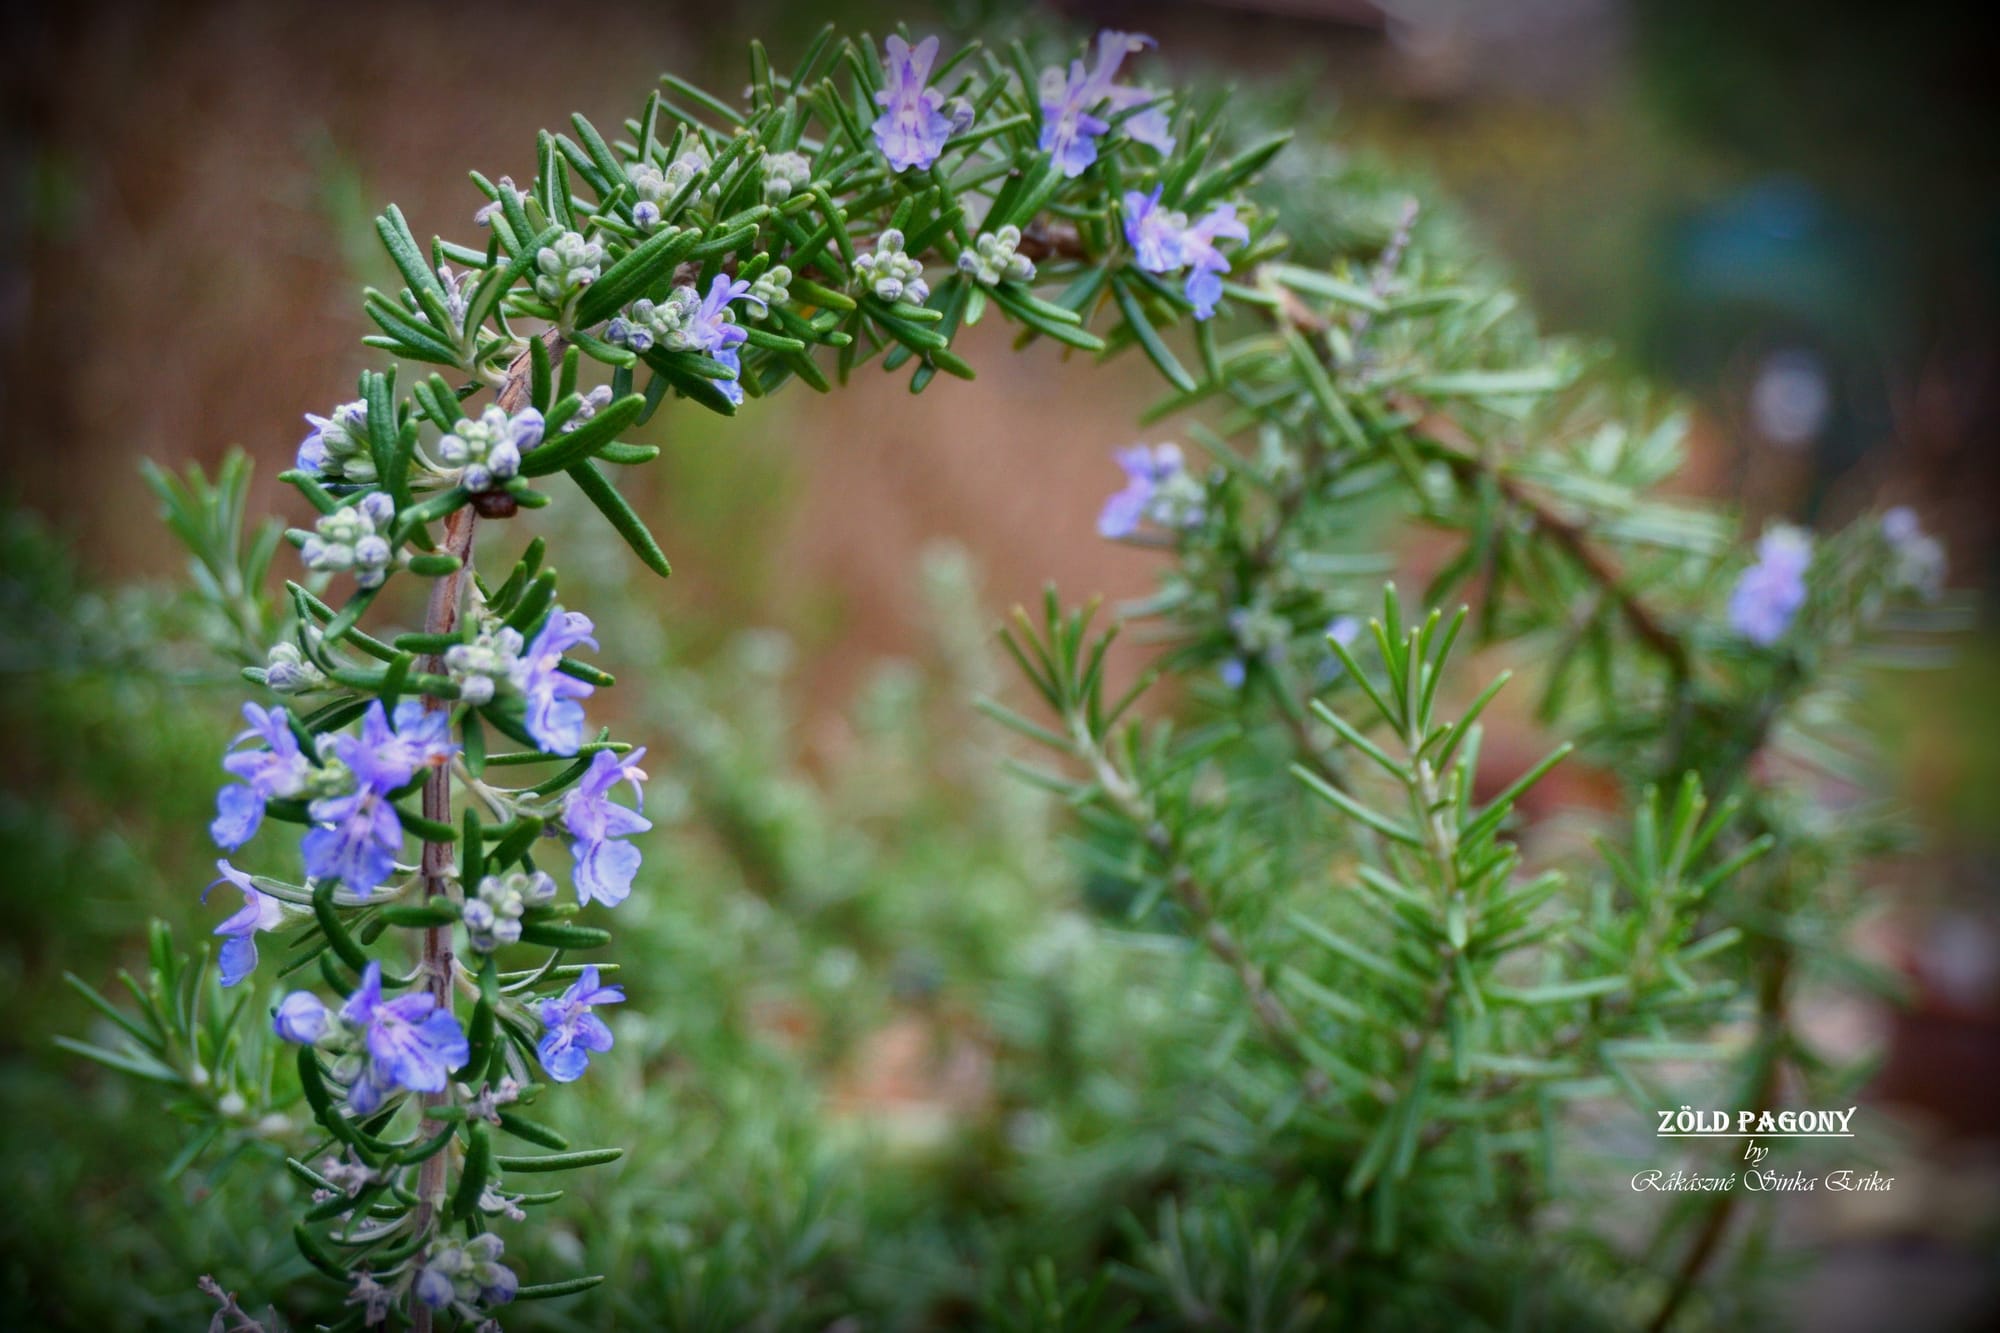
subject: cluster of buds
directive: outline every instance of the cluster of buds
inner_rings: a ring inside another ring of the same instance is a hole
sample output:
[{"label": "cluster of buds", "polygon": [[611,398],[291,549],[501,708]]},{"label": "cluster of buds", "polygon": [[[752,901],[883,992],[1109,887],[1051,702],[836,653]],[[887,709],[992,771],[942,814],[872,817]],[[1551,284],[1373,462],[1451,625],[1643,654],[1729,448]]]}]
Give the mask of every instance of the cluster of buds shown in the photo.
[{"label": "cluster of buds", "polygon": [[764,159],[765,175],[763,189],[765,202],[775,205],[783,203],[809,183],[812,175],[811,163],[804,155],[794,152],[772,154]]},{"label": "cluster of buds", "polygon": [[613,395],[609,385],[598,385],[582,396],[578,408],[561,427],[562,433],[569,433],[594,417],[597,412],[610,403]]},{"label": "cluster of buds", "polygon": [[552,903],[557,893],[557,884],[550,875],[542,871],[532,873],[516,870],[502,876],[487,876],[479,884],[476,896],[466,900],[462,915],[471,948],[478,953],[490,953],[519,941],[521,933],[521,919],[528,906]]},{"label": "cluster of buds", "polygon": [[657,345],[673,350],[688,350],[695,346],[691,333],[701,305],[700,298],[691,287],[679,286],[665,300],[658,302],[642,298],[629,307],[628,315],[613,319],[605,328],[606,340],[643,355]]},{"label": "cluster of buds", "polygon": [[316,473],[325,480],[372,484],[377,478],[377,470],[367,436],[367,404],[362,399],[336,406],[327,417],[308,413],[306,419],[313,428],[298,447],[296,463],[300,469]]},{"label": "cluster of buds", "polygon": [[522,456],[541,442],[544,427],[542,415],[529,407],[511,416],[498,405],[489,405],[477,420],[459,419],[452,433],[442,436],[437,443],[438,458],[449,468],[458,470],[457,483],[474,493],[490,490],[518,474]]},{"label": "cluster of buds", "polygon": [[1010,224],[978,237],[973,249],[961,252],[956,267],[982,285],[990,287],[1003,280],[1030,282],[1036,277],[1036,268],[1032,261],[1017,252],[1022,236],[1018,227]]},{"label": "cluster of buds", "polygon": [[275,645],[268,651],[265,665],[261,670],[261,682],[275,692],[284,695],[302,694],[324,687],[327,681],[325,674],[308,659],[296,643],[285,641]]},{"label": "cluster of buds", "polygon": [[753,318],[759,320],[768,318],[771,309],[789,301],[789,287],[793,277],[792,269],[783,264],[775,264],[752,282],[748,299],[753,308]]},{"label": "cluster of buds", "polygon": [[566,232],[550,245],[542,248],[536,255],[538,274],[534,283],[536,292],[551,304],[559,305],[595,282],[600,275],[605,257],[604,246],[576,232]]},{"label": "cluster of buds", "polygon": [[711,159],[706,149],[695,142],[663,170],[649,162],[642,162],[632,167],[628,174],[638,200],[633,209],[633,221],[644,230],[657,226],[663,218],[663,207],[681,194],[691,181],[709,167]]},{"label": "cluster of buds", "polygon": [[875,253],[857,256],[854,267],[863,285],[881,300],[889,302],[903,301],[920,305],[929,298],[930,288],[923,278],[923,266],[920,260],[904,252],[905,238],[900,229],[890,227],[879,235]]},{"label": "cluster of buds", "polygon": [[443,660],[449,677],[458,688],[461,699],[476,706],[491,702],[498,686],[514,678],[525,641],[520,633],[495,620],[489,620],[472,642],[456,645],[446,651]]},{"label": "cluster of buds", "polygon": [[497,1260],[504,1250],[502,1239],[491,1233],[483,1233],[460,1244],[444,1240],[435,1244],[413,1283],[415,1298],[433,1309],[445,1309],[456,1305],[492,1307],[512,1301],[519,1287],[515,1273]]},{"label": "cluster of buds", "polygon": [[366,589],[382,585],[395,562],[394,550],[386,535],[395,515],[394,504],[388,495],[376,491],[361,498],[355,505],[339,508],[317,520],[315,533],[307,537],[301,547],[304,564],[313,571],[335,573],[352,570],[358,587]]}]

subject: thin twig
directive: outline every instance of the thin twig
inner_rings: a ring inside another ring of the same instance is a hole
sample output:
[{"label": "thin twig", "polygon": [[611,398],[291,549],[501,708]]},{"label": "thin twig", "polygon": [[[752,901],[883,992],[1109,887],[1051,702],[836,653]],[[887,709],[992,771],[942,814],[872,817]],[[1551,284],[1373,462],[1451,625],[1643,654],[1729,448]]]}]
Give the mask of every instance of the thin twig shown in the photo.
[{"label": "thin twig", "polygon": [[[450,635],[459,627],[467,587],[473,575],[473,549],[479,511],[467,504],[445,519],[442,550],[460,559],[457,570],[434,581],[423,627],[427,635]],[[453,1002],[454,957],[450,925],[429,927],[424,933],[422,970],[425,985],[439,1008],[449,1013]],[[437,1152],[425,1159],[419,1171],[415,1225],[419,1235],[431,1225],[444,1198],[448,1153]],[[533,349],[524,349],[514,360],[496,394],[496,403],[511,415],[525,408],[531,399]],[[450,842],[426,841],[422,848],[421,869],[426,899],[447,894],[455,863]],[[441,764],[430,771],[423,787],[422,806],[425,819],[449,826],[453,823],[451,766]],[[425,1116],[420,1133],[427,1138],[441,1132],[445,1125],[430,1114],[450,1097],[448,1091],[422,1094]],[[418,1301],[411,1312],[413,1333],[430,1333],[433,1318],[429,1307]],[[559,357],[564,346],[559,332],[553,329],[541,336],[553,357]],[[438,677],[447,674],[441,653],[426,658],[423,670]],[[435,711],[450,707],[450,700],[425,695],[425,708]]]}]

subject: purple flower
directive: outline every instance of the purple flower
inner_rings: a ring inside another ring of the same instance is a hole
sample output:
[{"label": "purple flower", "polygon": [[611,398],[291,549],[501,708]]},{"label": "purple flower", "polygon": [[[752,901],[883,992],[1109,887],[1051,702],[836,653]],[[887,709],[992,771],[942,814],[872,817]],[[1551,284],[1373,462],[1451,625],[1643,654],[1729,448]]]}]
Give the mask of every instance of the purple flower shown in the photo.
[{"label": "purple flower", "polygon": [[591,1012],[592,1006],[625,1001],[621,986],[600,986],[598,969],[593,965],[584,967],[577,981],[558,998],[543,1000],[538,1010],[546,1031],[536,1049],[545,1071],[557,1082],[575,1081],[586,1070],[590,1053],[610,1051],[614,1040],[607,1026]]},{"label": "purple flower", "polygon": [[449,713],[427,709],[418,700],[407,700],[397,706],[393,727],[379,700],[372,703],[363,717],[359,734],[337,736],[332,751],[353,776],[357,789],[348,795],[318,798],[308,808],[316,825],[301,841],[308,873],[317,878],[336,878],[364,896],[392,874],[402,842],[402,826],[389,794],[411,782],[421,770],[446,763],[458,748],[449,738]]},{"label": "purple flower", "polygon": [[315,1044],[326,1034],[329,1023],[328,1010],[316,995],[308,991],[294,991],[287,995],[274,1013],[273,1030],[281,1039],[298,1044]]},{"label": "purple flower", "polygon": [[314,878],[339,880],[364,897],[393,873],[403,837],[401,821],[391,800],[382,792],[366,786],[353,794],[314,800],[307,809],[316,826],[307,832],[300,843],[307,873]]},{"label": "purple flower", "polygon": [[1156,187],[1150,195],[1128,190],[1123,197],[1124,232],[1139,267],[1149,272],[1164,273],[1175,271],[1185,264],[1184,233],[1185,217],[1160,207],[1161,187]]},{"label": "purple flower", "polygon": [[446,763],[458,748],[449,738],[449,713],[443,710],[428,710],[420,700],[411,699],[398,703],[393,726],[380,701],[372,702],[363,717],[358,736],[340,735],[333,742],[334,753],[355,777],[358,786],[385,794],[408,784],[420,770]]},{"label": "purple flower", "polygon": [[[469,1046],[458,1020],[426,991],[413,991],[388,1002],[383,1000],[380,963],[368,963],[359,987],[339,1009],[340,1033],[359,1036],[361,1050],[343,1058],[340,1064],[354,1067],[348,1079],[348,1105],[358,1116],[378,1110],[386,1096],[398,1088],[421,1092],[442,1091],[450,1072],[463,1066],[470,1056]],[[274,1030],[283,1040],[313,1045],[334,1031],[333,1016],[310,991],[288,994],[274,1017]]]},{"label": "purple flower", "polygon": [[1124,121],[1123,130],[1135,141],[1149,145],[1164,154],[1172,151],[1175,144],[1161,94],[1149,89],[1118,85],[1113,82],[1125,56],[1156,46],[1154,39],[1141,34],[1105,30],[1098,34],[1098,59],[1093,74],[1103,98],[1114,113],[1145,105],[1149,109]]},{"label": "purple flower", "polygon": [[227,881],[241,891],[244,900],[242,908],[215,927],[213,934],[227,937],[219,953],[218,962],[221,984],[225,987],[237,985],[254,971],[258,956],[254,937],[257,932],[274,930],[283,920],[283,912],[277,900],[255,888],[249,876],[237,870],[225,859],[216,862],[221,877],[210,884],[202,895],[204,903],[214,887]]},{"label": "purple flower", "polygon": [[1203,514],[1200,484],[1187,473],[1179,447],[1168,442],[1151,448],[1141,444],[1117,451],[1114,458],[1127,477],[1126,485],[1107,500],[1098,518],[1098,530],[1101,536],[1116,539],[1132,536],[1141,522],[1149,519],[1166,527],[1187,527],[1199,522]]},{"label": "purple flower", "polygon": [[1728,608],[1729,623],[1739,633],[1760,646],[1769,646],[1781,637],[1806,599],[1805,575],[1812,558],[1812,536],[1794,525],[1778,524],[1760,538],[1757,561],[1742,573],[1732,592]]},{"label": "purple flower", "polygon": [[[1115,112],[1156,102],[1160,95],[1149,90],[1115,85],[1114,80],[1125,56],[1155,45],[1151,37],[1107,30],[1098,34],[1096,63],[1087,71],[1082,60],[1072,60],[1066,74],[1061,67],[1048,67],[1039,81],[1043,120],[1040,145],[1069,179],[1082,174],[1097,158],[1096,139],[1110,130],[1110,123],[1093,112],[1103,104]],[[1168,152],[1175,146],[1163,107],[1155,105],[1125,122],[1126,131],[1135,140]]]},{"label": "purple flower", "polygon": [[641,859],[639,851],[628,842],[617,841],[653,827],[639,812],[614,804],[609,798],[610,791],[620,781],[629,781],[642,808],[644,799],[639,785],[646,775],[637,765],[646,752],[642,746],[622,759],[607,749],[593,756],[590,767],[565,799],[563,818],[575,864],[573,879],[581,902],[599,901],[614,907],[627,897]]},{"label": "purple flower", "polygon": [[1078,177],[1097,159],[1096,139],[1108,131],[1110,123],[1092,114],[1089,109],[1102,99],[1081,60],[1072,60],[1066,77],[1059,67],[1046,68],[1041,79],[1040,92],[1043,121],[1039,144],[1068,179]]},{"label": "purple flower", "polygon": [[1237,218],[1234,204],[1221,203],[1182,233],[1183,258],[1191,270],[1185,286],[1185,293],[1193,306],[1196,319],[1207,319],[1213,315],[1215,306],[1221,295],[1221,274],[1230,271],[1230,264],[1217,247],[1217,241],[1227,239],[1242,243],[1249,239],[1247,227]]},{"label": "purple flower", "polygon": [[888,87],[875,93],[875,101],[885,109],[871,126],[875,141],[893,169],[899,172],[914,167],[927,168],[937,159],[953,129],[951,119],[943,113],[944,94],[939,90],[926,87],[940,44],[935,34],[912,47],[898,34],[886,37]]},{"label": "purple flower", "polygon": [[288,714],[283,707],[266,710],[253,703],[245,703],[242,715],[250,725],[232,740],[232,748],[252,738],[262,738],[269,748],[228,754],[222,761],[225,770],[242,780],[241,784],[224,787],[218,794],[216,819],[211,824],[211,835],[217,844],[231,851],[247,842],[260,825],[268,799],[294,797],[302,792],[313,768],[290,729]]},{"label": "purple flower", "polygon": [[1232,656],[1223,660],[1218,667],[1218,675],[1225,687],[1233,691],[1242,689],[1247,677],[1247,665],[1241,657]]},{"label": "purple flower", "polygon": [[1220,274],[1230,271],[1229,260],[1219,251],[1219,240],[1248,241],[1248,228],[1237,217],[1235,204],[1221,203],[1192,225],[1182,213],[1161,208],[1158,187],[1150,196],[1128,191],[1122,201],[1125,235],[1134,252],[1134,262],[1147,272],[1168,273],[1190,269],[1184,289],[1198,320],[1211,317],[1222,290]]},{"label": "purple flower", "polygon": [[514,683],[527,698],[525,729],[547,753],[566,756],[575,754],[583,743],[585,720],[580,700],[592,694],[594,687],[559,670],[564,653],[582,644],[597,649],[591,620],[580,613],[566,613],[558,608],[551,613],[540,632],[513,666]]},{"label": "purple flower", "polygon": [[[459,746],[450,739],[450,713],[444,709],[430,709],[419,699],[406,699],[399,703],[393,716],[394,734],[383,746],[377,761],[408,767],[410,777],[425,769],[444,765],[458,752]],[[371,712],[379,716],[379,703],[372,707]]]},{"label": "purple flower", "polygon": [[741,367],[740,356],[736,349],[748,338],[748,331],[733,322],[728,308],[731,301],[742,298],[763,309],[765,302],[753,292],[753,284],[743,280],[731,281],[725,274],[716,274],[707,295],[692,316],[685,335],[690,348],[707,352],[732,374],[728,378],[714,381],[716,387],[732,404],[741,405],[745,395],[737,380]]},{"label": "purple flower", "polygon": [[727,275],[718,273],[694,315],[686,332],[687,347],[716,354],[739,345],[747,339],[747,330],[733,323],[728,307],[735,299],[747,299],[762,308],[764,301],[752,294],[752,283],[746,280],[731,281]]},{"label": "purple flower", "polygon": [[362,1115],[374,1110],[388,1090],[400,1088],[418,1092],[437,1092],[445,1089],[448,1073],[464,1066],[470,1055],[469,1044],[456,1017],[447,1009],[439,1009],[434,995],[418,989],[392,1000],[383,1001],[380,963],[370,962],[363,974],[360,986],[340,1009],[341,1019],[364,1034],[367,1065],[350,1090],[350,1104]]}]

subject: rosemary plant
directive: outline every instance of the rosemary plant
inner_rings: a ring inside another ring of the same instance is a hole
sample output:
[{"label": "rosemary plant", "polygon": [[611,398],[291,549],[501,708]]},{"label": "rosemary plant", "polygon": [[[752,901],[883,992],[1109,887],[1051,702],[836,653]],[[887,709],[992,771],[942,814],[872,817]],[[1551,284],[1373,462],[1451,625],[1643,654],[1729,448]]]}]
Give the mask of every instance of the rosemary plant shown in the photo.
[{"label": "rosemary plant", "polygon": [[[1746,569],[1723,515],[1661,492],[1680,459],[1675,421],[1625,418],[1494,291],[1426,251],[1414,206],[1375,241],[1326,265],[1288,252],[1275,207],[1248,198],[1283,135],[1234,151],[1216,98],[1191,99],[1132,80],[1150,40],[1114,31],[1046,69],[1022,46],[942,52],[937,38],[838,39],[829,29],[784,73],[754,44],[744,98],[721,99],[672,77],[608,137],[581,117],[540,138],[529,182],[477,175],[479,242],[420,241],[393,206],[376,223],[405,286],[363,298],[386,364],[313,425],[285,478],[316,514],[312,529],[243,528],[244,471],[151,477],[253,684],[211,828],[232,913],[218,926],[220,986],[287,979],[259,1026],[158,931],[137,1018],[89,991],[127,1041],[81,1053],[170,1088],[197,1130],[188,1155],[304,1107],[319,1141],[287,1162],[313,1199],[293,1228],[299,1251],[330,1280],[325,1326],[495,1327],[503,1305],[584,1291],[597,1276],[516,1273],[503,1233],[559,1199],[546,1177],[613,1161],[618,1147],[574,1147],[535,1113],[613,1047],[600,1010],[623,1001],[608,923],[639,873],[641,748],[589,724],[596,625],[566,599],[544,539],[513,536],[534,510],[579,492],[653,573],[669,562],[617,479],[660,449],[623,440],[671,395],[725,416],[795,380],[821,392],[873,359],[921,392],[940,373],[971,378],[955,338],[987,316],[1087,354],[1138,348],[1170,388],[1158,415],[1189,414],[1186,443],[1133,446],[1098,527],[1169,561],[1159,594],[1125,614],[1158,630],[1161,648],[1140,685],[1114,697],[1090,611],[1019,616],[1007,643],[1051,717],[987,706],[1061,765],[1021,770],[1074,807],[1097,865],[1128,889],[1132,921],[1190,936],[1232,979],[1246,1021],[1228,1047],[1229,1094],[1306,1189],[1251,1247],[1200,1196],[1172,1202],[1136,1243],[1127,1278],[1166,1321],[1305,1328],[1326,1318],[1502,1321],[1511,1311],[1441,1285],[1385,1298],[1383,1284],[1461,1260],[1502,1219],[1528,1238],[1548,1205],[1567,1106],[1612,1094],[1667,1105],[1660,1062],[1717,1056],[1718,1028],[1751,996],[1758,1037],[1734,1056],[1757,1104],[1812,1067],[1791,1018],[1810,909],[1873,843],[1867,820],[1834,831],[1803,764],[1835,762],[1809,735],[1896,608],[1936,592],[1938,554],[1905,514],[1822,539],[1774,528]],[[1479,721],[1501,688],[1460,689],[1452,652],[1468,640],[1518,646],[1561,744],[1494,783]],[[1617,779],[1591,858],[1538,855],[1534,789],[1573,748]],[[1616,1299],[1669,1323],[1696,1287],[1730,1217],[1668,1215],[1658,1250]],[[1021,1274],[1018,1327],[1113,1326],[1102,1280],[1059,1255]],[[1416,610],[1382,584],[1381,525],[1406,518],[1442,532],[1449,547]],[[1196,725],[1137,720],[1159,675],[1191,686]],[[262,587],[286,537],[305,567],[274,605]],[[1512,1315],[1539,1311],[1532,1263],[1507,1284]],[[282,873],[269,824],[297,832],[302,876]],[[422,622],[402,628],[392,588],[424,582]],[[255,1326],[221,1287],[219,1326]]]}]

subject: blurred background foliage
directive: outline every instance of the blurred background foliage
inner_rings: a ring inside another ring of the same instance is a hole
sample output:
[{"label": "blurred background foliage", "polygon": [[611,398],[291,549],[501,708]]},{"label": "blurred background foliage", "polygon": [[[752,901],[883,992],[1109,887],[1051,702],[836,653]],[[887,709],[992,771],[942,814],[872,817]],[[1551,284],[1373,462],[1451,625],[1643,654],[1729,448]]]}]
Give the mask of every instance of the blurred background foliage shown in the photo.
[{"label": "blurred background foliage", "polygon": [[[0,1305],[38,1328],[191,1327],[208,1313],[195,1273],[281,1304],[303,1265],[270,1218],[288,1181],[236,1159],[187,1162],[144,1087],[77,1064],[48,1041],[100,1021],[61,980],[143,966],[148,915],[198,941],[217,747],[236,694],[136,472],[140,456],[212,464],[239,443],[261,463],[253,505],[268,507],[306,411],[335,400],[364,362],[351,294],[386,273],[369,219],[394,198],[420,231],[462,232],[476,199],[456,170],[523,171],[519,147],[570,110],[615,117],[664,68],[727,86],[748,35],[786,51],[824,19],[878,30],[896,20],[996,36],[1049,21],[1150,30],[1177,79],[1234,80],[1239,120],[1300,130],[1275,172],[1307,255],[1378,247],[1407,189],[1427,197],[1426,247],[1490,254],[1557,331],[1608,341],[1626,371],[1685,390],[1697,406],[1691,485],[1763,514],[1838,519],[1871,502],[1913,502],[1949,540],[1958,584],[1985,587],[1992,569],[2000,254],[1992,47],[1948,7],[1659,0],[1244,0],[1163,4],[735,4],[727,12],[612,0],[578,11],[499,0],[489,5],[81,4],[27,8],[5,73],[0,220],[0,752],[0,851],[8,926],[0,934]],[[679,571],[663,589],[633,582],[579,523],[565,575],[599,609],[624,732],[658,738],[646,877],[627,908],[619,1056],[567,1107],[577,1138],[629,1145],[525,1265],[612,1273],[599,1295],[534,1314],[548,1326],[1114,1328],[1126,1314],[1169,1323],[1310,1279],[1285,1222],[1322,1206],[1308,1190],[1250,1209],[1223,1166],[1255,1159],[1257,1135],[1204,1080],[1233,1041],[1231,999],[1185,950],[1115,923],[1121,885],[1094,877],[1043,800],[999,771],[1000,742],[968,700],[1012,687],[992,656],[990,626],[1047,580],[1120,598],[1149,590],[1151,561],[1096,539],[1091,522],[1154,383],[1146,370],[983,347],[977,384],[940,383],[918,400],[884,377],[823,400],[785,395],[732,422],[667,410],[641,496]],[[1843,1260],[1755,1305],[1818,1328],[1971,1326],[1989,1307],[2000,1037],[1995,641],[1982,629],[1949,671],[1876,687],[1927,852],[1883,865],[1864,945],[1908,981],[1910,1008],[1829,1003],[1817,1020],[1849,1048],[1884,1051],[1870,1100],[1899,1107],[1904,1182],[1889,1211],[1803,1214],[1786,1234]],[[1094,1292],[1035,1265],[1043,1253],[1106,1261],[1116,1281]],[[1566,1274],[1530,1273],[1557,1291],[1616,1282],[1585,1249]],[[1381,1283],[1415,1303],[1425,1284],[1492,1276],[1386,1272]]]}]

